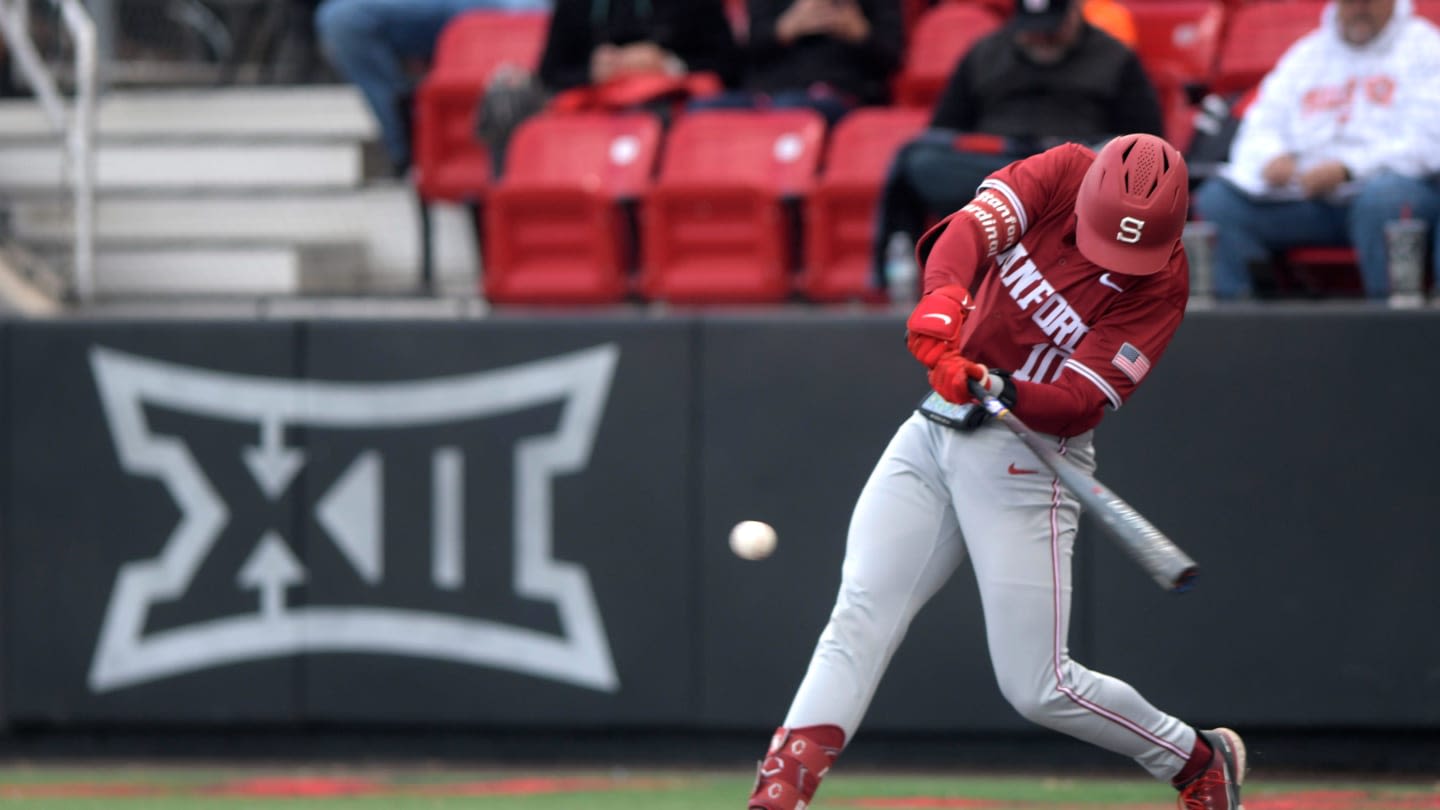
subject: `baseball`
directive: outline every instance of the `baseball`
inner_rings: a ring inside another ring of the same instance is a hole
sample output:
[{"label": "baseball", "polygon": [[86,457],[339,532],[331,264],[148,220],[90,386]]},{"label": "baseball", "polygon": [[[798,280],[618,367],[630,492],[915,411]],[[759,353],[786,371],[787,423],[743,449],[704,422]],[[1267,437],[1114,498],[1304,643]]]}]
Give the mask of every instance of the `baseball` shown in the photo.
[{"label": "baseball", "polygon": [[749,560],[759,560],[768,557],[775,549],[778,538],[775,529],[767,523],[754,520],[745,520],[737,524],[730,533],[729,542],[731,550],[739,557]]}]

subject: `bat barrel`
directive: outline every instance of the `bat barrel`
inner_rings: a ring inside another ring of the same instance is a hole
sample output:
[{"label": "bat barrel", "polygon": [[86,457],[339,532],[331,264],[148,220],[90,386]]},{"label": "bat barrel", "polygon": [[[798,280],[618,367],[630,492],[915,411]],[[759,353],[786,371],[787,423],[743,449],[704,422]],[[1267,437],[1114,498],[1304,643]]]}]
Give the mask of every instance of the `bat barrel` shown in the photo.
[{"label": "bat barrel", "polygon": [[1179,594],[1191,589],[1199,571],[1195,561],[1137,511],[1087,472],[1060,455],[972,378],[968,383],[969,390],[997,420],[1011,430],[1061,482],[1090,514],[1099,520],[1106,532],[1162,589]]}]

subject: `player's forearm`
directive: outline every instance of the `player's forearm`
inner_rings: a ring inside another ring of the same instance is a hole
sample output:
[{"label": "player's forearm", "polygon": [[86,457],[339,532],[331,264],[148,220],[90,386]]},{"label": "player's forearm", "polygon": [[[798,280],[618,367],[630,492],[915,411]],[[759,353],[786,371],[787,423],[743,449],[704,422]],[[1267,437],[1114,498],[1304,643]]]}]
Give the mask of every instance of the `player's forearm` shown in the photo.
[{"label": "player's forearm", "polygon": [[1055,383],[1042,383],[1014,380],[1016,401],[1013,410],[1029,426],[1036,431],[1064,437],[1077,435],[1093,428],[1101,421],[1106,398],[1089,381],[1075,380],[1073,375],[1065,375]]}]

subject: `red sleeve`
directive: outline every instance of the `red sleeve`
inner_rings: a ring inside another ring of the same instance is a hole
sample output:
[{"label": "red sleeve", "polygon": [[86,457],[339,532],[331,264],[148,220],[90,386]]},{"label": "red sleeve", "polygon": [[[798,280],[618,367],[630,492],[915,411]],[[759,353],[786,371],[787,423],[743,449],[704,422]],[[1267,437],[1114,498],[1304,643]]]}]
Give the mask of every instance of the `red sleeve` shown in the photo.
[{"label": "red sleeve", "polygon": [[917,243],[917,258],[924,270],[924,292],[949,284],[961,284],[972,290],[981,272],[996,256],[1017,244],[1031,224],[1044,218],[1057,206],[1073,208],[1074,193],[1061,193],[1061,189],[1071,185],[1078,165],[1089,166],[1094,153],[1079,144],[1065,144],[1010,164],[993,173],[983,181],[974,199],[931,229]]},{"label": "red sleeve", "polygon": [[[1059,378],[1051,383],[1016,381],[1016,412],[1032,429],[1061,436],[1077,435],[1098,425],[1107,405],[1117,410],[1130,396],[1164,352],[1183,319],[1185,308],[1185,285],[1173,283],[1177,272],[1189,272],[1180,253],[1179,264],[1157,275],[1146,294],[1123,296],[1097,321],[1064,364]],[[1131,291],[1142,293],[1143,287]]]}]

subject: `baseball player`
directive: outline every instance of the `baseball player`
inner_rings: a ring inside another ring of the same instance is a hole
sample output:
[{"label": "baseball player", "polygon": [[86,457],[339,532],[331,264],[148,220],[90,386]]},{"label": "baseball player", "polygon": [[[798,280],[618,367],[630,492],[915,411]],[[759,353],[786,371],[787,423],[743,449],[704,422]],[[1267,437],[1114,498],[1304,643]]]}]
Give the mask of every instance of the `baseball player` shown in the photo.
[{"label": "baseball player", "polygon": [[1188,295],[1188,264],[1179,239],[1188,210],[1188,171],[1179,152],[1155,135],[1133,134],[1115,138],[1098,152],[1070,143],[1011,164],[986,178],[972,201],[928,232],[917,246],[926,292],[907,321],[907,346],[928,369],[932,392],[893,437],[864,487],[852,515],[837,602],[787,716],[762,761],[749,810],[803,810],[862,718],[881,678],[915,614],[967,557],[972,560],[985,617],[989,653],[1002,694],[1024,718],[1126,756],[1177,788],[1185,810],[1238,810],[1247,757],[1240,737],[1230,729],[1198,730],[1151,705],[1130,685],[1082,666],[1068,656],[1072,549],[1081,507],[1014,434],[989,420],[970,394],[966,383],[976,379],[1072,461],[1093,472],[1092,432],[1107,408],[1119,409],[1162,354],[1182,319]]}]

